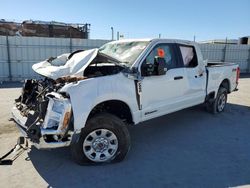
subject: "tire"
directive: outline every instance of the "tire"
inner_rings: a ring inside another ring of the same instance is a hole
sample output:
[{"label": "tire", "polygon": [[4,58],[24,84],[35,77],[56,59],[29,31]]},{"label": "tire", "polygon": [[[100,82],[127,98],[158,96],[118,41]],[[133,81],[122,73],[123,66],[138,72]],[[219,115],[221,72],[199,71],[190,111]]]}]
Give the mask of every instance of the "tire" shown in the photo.
[{"label": "tire", "polygon": [[123,160],[127,154],[130,148],[130,136],[127,128],[125,124],[117,117],[113,115],[106,113],[102,113],[97,115],[96,115],[86,122],[86,126],[82,130],[80,136],[78,140],[71,144],[71,152],[73,160],[77,163],[81,165],[98,164],[103,164],[113,162],[119,162]]},{"label": "tire", "polygon": [[220,87],[217,94],[216,99],[211,102],[208,102],[206,105],[207,110],[212,113],[214,114],[223,112],[225,108],[227,101],[227,89],[223,87]]}]

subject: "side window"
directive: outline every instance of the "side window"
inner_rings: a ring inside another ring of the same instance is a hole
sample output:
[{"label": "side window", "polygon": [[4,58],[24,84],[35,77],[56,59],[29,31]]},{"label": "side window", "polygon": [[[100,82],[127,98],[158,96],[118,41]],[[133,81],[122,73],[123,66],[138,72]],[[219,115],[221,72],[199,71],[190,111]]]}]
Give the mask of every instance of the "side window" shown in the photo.
[{"label": "side window", "polygon": [[184,66],[185,67],[190,67],[188,68],[196,67],[198,64],[197,56],[195,50],[193,46],[184,46],[180,45],[180,50]]},{"label": "side window", "polygon": [[150,64],[154,64],[154,58],[157,56],[163,57],[165,60],[167,64],[167,69],[175,68],[175,64],[176,64],[174,59],[173,50],[171,46],[166,44],[160,44],[153,48],[153,49],[150,53],[146,58],[145,62],[144,63]]}]

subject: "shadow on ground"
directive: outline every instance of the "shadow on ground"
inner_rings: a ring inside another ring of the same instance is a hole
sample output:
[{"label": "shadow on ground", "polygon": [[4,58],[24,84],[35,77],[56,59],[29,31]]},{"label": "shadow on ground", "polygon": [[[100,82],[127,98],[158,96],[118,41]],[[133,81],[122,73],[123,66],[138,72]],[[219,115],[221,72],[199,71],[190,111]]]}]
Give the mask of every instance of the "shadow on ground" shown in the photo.
[{"label": "shadow on ground", "polygon": [[30,152],[29,156],[34,166],[43,179],[52,187],[227,187],[250,184],[250,124],[249,119],[250,115],[250,111],[249,107],[232,104],[228,104],[228,108],[224,113],[217,115],[213,115],[206,112],[199,106],[174,113],[143,123],[139,126],[135,126],[130,130],[132,142],[131,150],[127,158],[121,163],[98,166],[79,166],[71,161],[69,148],[57,149],[49,151],[39,151],[33,148]]}]

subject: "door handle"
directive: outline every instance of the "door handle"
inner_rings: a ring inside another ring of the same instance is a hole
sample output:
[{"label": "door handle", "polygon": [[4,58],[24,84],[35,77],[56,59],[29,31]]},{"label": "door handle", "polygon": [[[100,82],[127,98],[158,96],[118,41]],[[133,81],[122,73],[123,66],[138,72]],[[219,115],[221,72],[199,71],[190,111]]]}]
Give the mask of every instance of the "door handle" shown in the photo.
[{"label": "door handle", "polygon": [[178,76],[174,77],[174,80],[178,80],[183,79],[183,76]]},{"label": "door handle", "polygon": [[195,75],[195,78],[202,77],[203,75],[203,73],[202,73],[198,75]]}]

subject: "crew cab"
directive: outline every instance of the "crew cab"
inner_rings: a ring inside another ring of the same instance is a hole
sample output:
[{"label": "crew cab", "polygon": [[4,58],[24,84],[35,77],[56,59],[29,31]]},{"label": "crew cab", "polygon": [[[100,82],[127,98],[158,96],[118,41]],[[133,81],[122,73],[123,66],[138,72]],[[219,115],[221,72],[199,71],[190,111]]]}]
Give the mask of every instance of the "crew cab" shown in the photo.
[{"label": "crew cab", "polygon": [[159,39],[145,39],[135,40],[129,39],[109,42],[98,49],[82,50],[54,57],[33,65],[32,69],[43,77],[38,80],[26,80],[20,97],[16,100],[12,112],[13,118],[23,135],[35,146],[40,149],[54,148],[70,146],[73,159],[79,164],[115,162],[123,160],[130,148],[130,137],[127,127],[154,118],[186,108],[204,103],[209,111],[213,113],[219,113],[224,110],[227,100],[227,94],[237,90],[239,75],[239,68],[237,64],[216,62],[210,63],[204,60],[200,49],[197,43],[181,40]]}]

